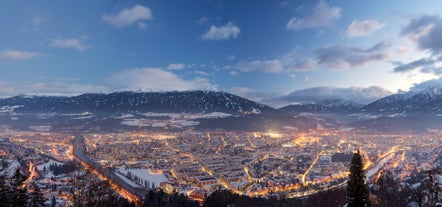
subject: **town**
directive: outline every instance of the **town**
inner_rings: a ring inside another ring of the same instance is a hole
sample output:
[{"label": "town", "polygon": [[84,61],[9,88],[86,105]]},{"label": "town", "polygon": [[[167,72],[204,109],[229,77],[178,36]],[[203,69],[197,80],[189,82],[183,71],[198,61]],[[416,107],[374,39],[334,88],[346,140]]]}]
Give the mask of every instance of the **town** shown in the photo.
[{"label": "town", "polygon": [[442,164],[439,154],[442,152],[440,131],[432,131],[425,134],[408,135],[398,134],[369,134],[363,131],[354,131],[350,129],[320,130],[308,132],[301,132],[294,130],[259,132],[215,131],[196,131],[170,132],[86,133],[81,135],[85,146],[84,158],[79,157],[78,153],[74,153],[74,140],[77,135],[57,133],[46,133],[3,131],[0,140],[0,154],[4,167],[2,172],[12,172],[14,168],[26,166],[27,182],[36,182],[44,192],[48,199],[54,197],[61,206],[69,204],[72,185],[72,171],[66,170],[74,160],[80,160],[84,168],[92,168],[92,175],[98,180],[113,180],[111,186],[122,196],[130,200],[136,200],[136,195],[124,187],[142,190],[161,188],[166,193],[180,192],[199,202],[218,189],[227,189],[235,193],[252,197],[282,196],[288,198],[305,197],[319,192],[346,186],[350,163],[353,153],[359,150],[363,156],[368,183],[375,183],[383,171],[390,170],[395,177],[402,180],[408,179],[415,173],[430,170]]}]

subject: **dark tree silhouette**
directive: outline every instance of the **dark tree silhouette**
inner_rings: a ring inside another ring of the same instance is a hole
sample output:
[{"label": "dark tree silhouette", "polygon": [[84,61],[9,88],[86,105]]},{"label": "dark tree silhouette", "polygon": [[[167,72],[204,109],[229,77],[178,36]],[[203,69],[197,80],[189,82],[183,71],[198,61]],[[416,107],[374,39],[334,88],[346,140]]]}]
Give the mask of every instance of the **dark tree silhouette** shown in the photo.
[{"label": "dark tree silhouette", "polygon": [[9,200],[9,206],[14,207],[21,207],[26,206],[26,202],[28,198],[27,192],[26,183],[24,183],[26,179],[26,176],[25,176],[21,173],[19,168],[17,168],[13,176],[11,177],[10,182],[10,188],[7,197]]},{"label": "dark tree silhouette", "polygon": [[350,168],[350,173],[348,182],[347,187],[347,198],[348,207],[366,207],[371,206],[369,199],[369,193],[366,182],[365,172],[363,168],[362,156],[358,150],[353,156]]},{"label": "dark tree silhouette", "polygon": [[42,192],[41,191],[40,187],[38,186],[36,182],[33,182],[31,185],[32,192],[30,194],[30,207],[43,207],[45,206],[44,201],[45,203],[45,199]]},{"label": "dark tree silhouette", "polygon": [[0,176],[0,206],[6,206],[8,205],[8,201],[7,194],[9,191],[9,187],[6,183],[5,178],[4,176]]}]

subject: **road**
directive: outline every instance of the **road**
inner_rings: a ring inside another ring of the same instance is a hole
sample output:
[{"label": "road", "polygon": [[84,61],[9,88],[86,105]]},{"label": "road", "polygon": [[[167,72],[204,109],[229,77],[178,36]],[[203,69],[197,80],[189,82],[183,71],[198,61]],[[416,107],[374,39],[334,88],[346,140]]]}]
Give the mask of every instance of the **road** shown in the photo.
[{"label": "road", "polygon": [[79,135],[75,135],[73,142],[73,153],[74,157],[80,160],[81,164],[85,166],[85,167],[89,169],[100,177],[108,181],[114,189],[124,197],[131,201],[137,203],[143,199],[148,192],[146,189],[140,188],[135,187],[130,185],[123,180],[119,177],[92,160],[87,156],[85,154],[86,149],[84,136]]},{"label": "road", "polygon": [[[337,189],[346,187],[347,181],[344,182],[340,183],[339,183],[320,190],[314,190],[297,192],[293,192],[289,193],[287,197],[290,198],[298,198],[307,197],[318,193]],[[396,152],[397,151],[393,151],[388,153],[384,156],[375,164],[370,168],[368,169],[367,170],[365,174],[367,179],[368,180],[379,171],[380,168],[387,162],[391,159],[392,159]]]}]

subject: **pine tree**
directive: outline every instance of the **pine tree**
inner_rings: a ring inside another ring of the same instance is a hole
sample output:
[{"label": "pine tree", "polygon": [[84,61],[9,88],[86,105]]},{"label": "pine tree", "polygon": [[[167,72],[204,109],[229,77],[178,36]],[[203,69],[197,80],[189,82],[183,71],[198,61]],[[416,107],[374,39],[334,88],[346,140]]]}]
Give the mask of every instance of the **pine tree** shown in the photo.
[{"label": "pine tree", "polygon": [[38,185],[34,182],[33,182],[31,186],[32,190],[32,192],[30,194],[30,206],[33,207],[44,207],[45,205],[44,206],[45,199],[41,190]]},{"label": "pine tree", "polygon": [[348,207],[367,207],[371,205],[371,204],[368,198],[369,194],[366,182],[365,172],[363,168],[363,164],[361,155],[359,151],[356,153],[354,153],[351,164],[349,178],[347,186],[347,199]]},{"label": "pine tree", "polygon": [[10,206],[13,207],[21,207],[26,206],[26,202],[28,197],[27,194],[27,190],[25,180],[26,180],[26,176],[25,176],[21,173],[19,168],[17,168],[13,176],[11,177],[10,184],[11,187],[8,193],[8,197]]},{"label": "pine tree", "polygon": [[0,206],[7,206],[8,202],[7,194],[9,190],[9,186],[7,184],[3,175],[1,175],[0,178]]}]

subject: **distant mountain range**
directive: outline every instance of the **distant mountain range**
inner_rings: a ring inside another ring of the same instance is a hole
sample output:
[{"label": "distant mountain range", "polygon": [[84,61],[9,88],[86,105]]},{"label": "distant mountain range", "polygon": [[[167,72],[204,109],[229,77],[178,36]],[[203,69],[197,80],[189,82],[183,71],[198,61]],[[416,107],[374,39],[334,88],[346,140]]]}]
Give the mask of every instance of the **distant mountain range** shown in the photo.
[{"label": "distant mountain range", "polygon": [[416,93],[395,94],[381,99],[365,106],[361,109],[361,113],[365,113],[385,115],[402,114],[408,116],[437,116],[442,114],[442,88],[435,87],[431,87]]},{"label": "distant mountain range", "polygon": [[339,99],[335,99],[333,100],[326,100],[319,103],[303,104],[289,105],[281,108],[278,110],[288,113],[292,114],[311,113],[332,113],[345,114],[355,112],[361,108],[363,107],[363,105],[355,102],[344,100]]},{"label": "distant mountain range", "polygon": [[251,101],[229,93],[209,91],[187,91],[181,92],[175,91],[173,92],[119,92],[107,94],[85,94],[73,97],[53,96],[18,96],[4,99],[0,99],[0,111],[9,108],[14,107],[13,112],[18,113],[27,113],[31,114],[42,113],[68,114],[79,113],[110,114],[149,113],[203,113],[220,112],[234,115],[247,114],[257,114],[280,113],[280,112],[268,106]]},{"label": "distant mountain range", "polygon": [[366,105],[358,104],[354,102],[345,100],[327,100],[319,103],[296,105],[291,105],[280,108],[281,111],[293,114],[311,113],[329,118],[332,117],[350,127],[365,129],[372,129],[382,131],[402,131],[406,130],[413,131],[424,131],[428,129],[442,129],[442,88],[438,87],[430,87],[423,90],[390,95],[382,98]]},{"label": "distant mountain range", "polygon": [[390,95],[365,105],[348,100],[336,99],[325,100],[318,103],[299,104],[287,106],[277,109],[225,92],[211,91],[135,92],[118,92],[106,94],[85,94],[71,97],[55,96],[22,96],[0,99],[0,126],[7,126],[19,129],[47,129],[68,130],[72,128],[80,130],[107,130],[184,129],[188,128],[205,129],[263,130],[289,128],[306,129],[312,129],[319,125],[330,127],[349,127],[380,130],[425,130],[429,128],[442,128],[442,88],[432,87],[421,91]]},{"label": "distant mountain range", "polygon": [[271,129],[279,129],[286,127],[304,129],[310,129],[316,126],[316,121],[302,117],[293,117],[273,108],[226,92],[208,91],[136,92],[125,91],[106,94],[85,94],[71,97],[57,96],[28,96],[24,95],[0,99],[0,125],[23,130],[35,129],[40,130],[104,130],[108,131],[123,130],[178,130],[190,128],[204,129],[257,130],[263,131]]}]

